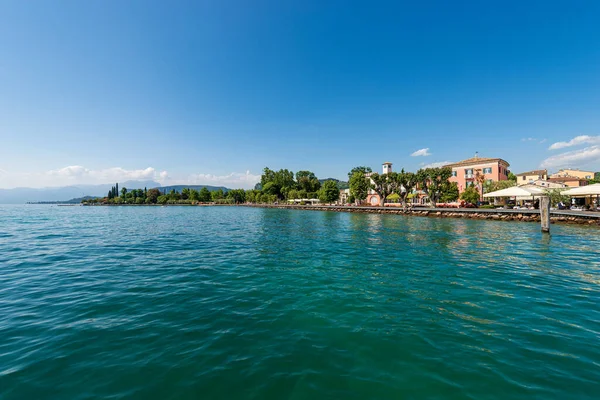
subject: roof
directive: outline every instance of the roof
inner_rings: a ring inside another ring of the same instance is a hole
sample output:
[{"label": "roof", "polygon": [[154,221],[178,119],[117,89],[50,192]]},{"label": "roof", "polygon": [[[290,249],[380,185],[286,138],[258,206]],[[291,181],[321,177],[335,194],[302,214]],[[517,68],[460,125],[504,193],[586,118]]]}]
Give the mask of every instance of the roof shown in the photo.
[{"label": "roof", "polygon": [[587,182],[588,180],[584,178],[569,176],[564,176],[562,177],[549,177],[547,180],[551,182],[557,182],[576,181],[585,181]]},{"label": "roof", "polygon": [[508,162],[500,158],[473,157],[462,161],[445,165],[444,167],[458,167],[472,165],[480,164],[497,163],[502,163],[507,165],[505,166],[511,166]]},{"label": "roof", "polygon": [[547,175],[547,170],[532,170],[534,171],[522,172],[524,173],[514,174],[517,176],[537,175]]},{"label": "roof", "polygon": [[389,165],[387,164],[392,165],[392,163],[390,162],[385,162],[381,165]]}]

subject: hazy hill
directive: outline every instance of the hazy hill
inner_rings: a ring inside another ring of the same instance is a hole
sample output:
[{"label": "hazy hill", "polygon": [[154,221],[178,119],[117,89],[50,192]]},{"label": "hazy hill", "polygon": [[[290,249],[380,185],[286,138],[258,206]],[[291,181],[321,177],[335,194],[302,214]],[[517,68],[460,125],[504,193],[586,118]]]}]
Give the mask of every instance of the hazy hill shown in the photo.
[{"label": "hazy hill", "polygon": [[[42,202],[65,201],[69,199],[79,198],[87,196],[98,197],[104,197],[115,183],[110,184],[88,185],[77,185],[61,187],[33,188],[0,189],[0,204],[21,204],[29,202]],[[159,182],[151,181],[126,181],[118,184],[120,188],[125,187],[128,189],[143,189],[144,187],[151,188],[160,186]]]}]

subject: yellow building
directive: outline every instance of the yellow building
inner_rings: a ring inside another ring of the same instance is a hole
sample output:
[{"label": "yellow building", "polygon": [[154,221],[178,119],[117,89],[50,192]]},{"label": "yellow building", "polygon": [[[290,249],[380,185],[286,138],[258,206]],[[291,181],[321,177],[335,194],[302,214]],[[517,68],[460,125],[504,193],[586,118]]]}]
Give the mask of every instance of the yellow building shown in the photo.
[{"label": "yellow building", "polygon": [[594,178],[594,172],[590,171],[584,171],[577,169],[562,169],[555,173],[551,175],[550,174],[550,178],[578,178],[581,180],[586,179],[584,180],[589,180]]},{"label": "yellow building", "polygon": [[537,181],[542,180],[544,181],[548,179],[548,175],[547,170],[532,170],[534,171],[522,172],[524,173],[514,174],[517,178],[517,185],[519,186],[528,184],[532,184]]}]

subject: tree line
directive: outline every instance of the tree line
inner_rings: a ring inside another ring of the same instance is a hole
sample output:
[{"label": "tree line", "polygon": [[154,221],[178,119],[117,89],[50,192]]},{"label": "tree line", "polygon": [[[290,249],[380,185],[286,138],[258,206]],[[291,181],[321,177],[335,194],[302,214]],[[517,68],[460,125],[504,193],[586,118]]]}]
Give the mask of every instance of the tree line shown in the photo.
[{"label": "tree line", "polygon": [[451,168],[428,168],[420,169],[416,173],[403,171],[384,174],[372,173],[369,167],[355,167],[349,173],[350,196],[349,201],[359,203],[363,202],[368,196],[369,190],[373,190],[380,197],[380,206],[384,205],[386,200],[391,196],[399,200],[405,208],[409,205],[409,199],[415,196],[416,190],[420,191],[429,198],[430,203],[434,205],[440,201],[447,202],[457,200],[459,196],[457,183],[448,181],[452,174]]},{"label": "tree line", "polygon": [[103,198],[89,199],[84,200],[83,203],[94,204],[102,203],[107,204],[179,204],[213,203],[234,204],[244,203],[246,200],[246,191],[242,189],[234,189],[225,192],[221,189],[210,191],[205,187],[199,190],[187,188],[182,189],[181,193],[173,189],[168,192],[159,190],[161,188],[146,189],[128,189],[123,187],[119,192],[118,182],[109,191],[107,196]]}]

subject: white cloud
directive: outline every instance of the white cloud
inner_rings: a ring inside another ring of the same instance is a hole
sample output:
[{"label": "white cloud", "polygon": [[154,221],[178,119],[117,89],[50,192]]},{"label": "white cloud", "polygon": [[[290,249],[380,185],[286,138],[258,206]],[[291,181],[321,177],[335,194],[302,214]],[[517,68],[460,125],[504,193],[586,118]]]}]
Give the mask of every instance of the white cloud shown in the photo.
[{"label": "white cloud", "polygon": [[424,149],[420,149],[412,153],[411,156],[415,157],[418,156],[428,156],[432,154],[429,152],[429,148],[422,148]]},{"label": "white cloud", "polygon": [[106,169],[94,170],[89,169],[82,166],[68,166],[63,168],[46,172],[46,175],[63,179],[67,179],[77,183],[106,183],[131,180],[160,180],[167,175],[166,171],[158,172],[154,168],[150,167],[143,169],[129,170],[119,167],[115,167]]},{"label": "white cloud", "polygon": [[423,168],[437,168],[442,167],[446,165],[454,163],[451,161],[443,161],[441,162],[435,162],[424,165],[423,164]]},{"label": "white cloud", "polygon": [[541,144],[546,142],[548,140],[545,138],[541,140],[540,141],[539,143]]},{"label": "white cloud", "polygon": [[530,137],[526,138],[523,138],[520,140],[524,142],[529,141],[534,141],[537,139]]},{"label": "white cloud", "polygon": [[130,180],[151,180],[163,183],[167,176],[167,171],[160,172],[151,167],[143,169],[126,169],[119,167],[115,167],[104,169],[91,169],[77,165],[57,169],[41,172],[10,172],[0,173],[0,187],[6,188],[13,187],[53,187],[86,184],[102,184],[118,182],[122,182]]},{"label": "white cloud", "polygon": [[571,147],[583,144],[591,144],[593,145],[600,144],[600,136],[581,135],[574,138],[567,142],[557,142],[553,144],[549,147],[549,150],[555,150],[564,148]]},{"label": "white cloud", "polygon": [[596,166],[600,165],[600,144],[582,149],[563,153],[552,156],[542,161],[540,166],[543,168],[562,168],[567,167],[576,168],[596,162]]},{"label": "white cloud", "polygon": [[126,169],[119,167],[115,167],[104,169],[91,169],[77,165],[73,165],[62,168],[41,172],[23,172],[13,173],[0,169],[0,188],[25,187],[39,188],[44,187],[55,187],[88,184],[102,184],[119,182],[120,183],[131,180],[152,180],[163,185],[180,184],[187,185],[203,184],[217,186],[226,186],[232,188],[253,188],[256,183],[260,181],[261,176],[253,174],[249,171],[243,172],[234,172],[224,175],[218,175],[207,173],[200,173],[187,176],[172,176],[166,171],[159,171],[152,167],[141,169]]},{"label": "white cloud", "polygon": [[220,175],[206,174],[202,173],[191,175],[186,182],[181,184],[195,184],[199,185],[203,184],[217,186],[227,186],[231,188],[238,188],[251,189],[260,181],[261,175],[252,174],[249,170],[244,173],[233,172],[226,175]]}]

